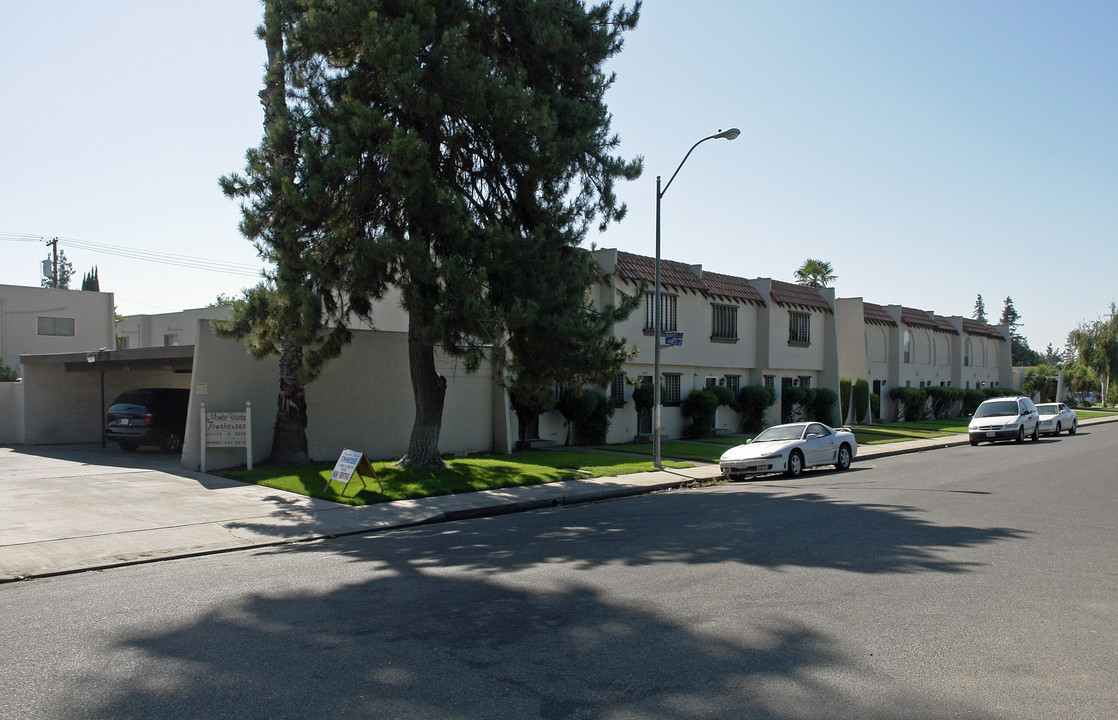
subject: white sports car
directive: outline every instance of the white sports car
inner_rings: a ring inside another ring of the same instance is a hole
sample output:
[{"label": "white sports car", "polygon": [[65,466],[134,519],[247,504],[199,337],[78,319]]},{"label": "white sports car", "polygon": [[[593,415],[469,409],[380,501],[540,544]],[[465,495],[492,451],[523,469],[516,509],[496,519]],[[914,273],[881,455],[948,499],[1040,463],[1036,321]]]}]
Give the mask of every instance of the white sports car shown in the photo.
[{"label": "white sports car", "polygon": [[776,425],[766,429],[746,444],[735,446],[722,455],[719,464],[723,476],[731,478],[753,474],[783,472],[792,477],[797,477],[807,468],[824,465],[834,465],[839,471],[848,469],[857,452],[857,444],[851,429],[844,427],[836,430],[817,422]]},{"label": "white sports car", "polygon": [[1077,428],[1077,414],[1063,403],[1043,403],[1036,406],[1039,414],[1039,433],[1058,436],[1061,432],[1066,430],[1068,434],[1075,435]]}]

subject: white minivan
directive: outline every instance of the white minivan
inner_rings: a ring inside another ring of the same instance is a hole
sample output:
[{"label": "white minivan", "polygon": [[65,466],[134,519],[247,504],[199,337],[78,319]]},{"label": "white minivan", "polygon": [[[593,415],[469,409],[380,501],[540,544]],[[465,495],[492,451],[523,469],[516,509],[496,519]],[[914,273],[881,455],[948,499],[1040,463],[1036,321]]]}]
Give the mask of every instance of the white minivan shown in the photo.
[{"label": "white minivan", "polygon": [[1034,441],[1039,440],[1039,415],[1036,407],[1030,398],[1022,396],[990,398],[981,403],[973,415],[968,427],[970,443],[973,447],[983,441],[994,442],[1000,440],[1012,440],[1021,444],[1027,435]]}]

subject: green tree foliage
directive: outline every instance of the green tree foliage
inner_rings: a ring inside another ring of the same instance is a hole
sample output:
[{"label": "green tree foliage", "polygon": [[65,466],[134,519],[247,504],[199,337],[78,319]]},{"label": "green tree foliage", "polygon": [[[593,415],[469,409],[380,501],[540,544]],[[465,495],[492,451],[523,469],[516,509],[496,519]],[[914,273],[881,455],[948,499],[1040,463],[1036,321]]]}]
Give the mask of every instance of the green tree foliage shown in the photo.
[{"label": "green tree foliage", "polygon": [[978,293],[972,315],[972,318],[984,324],[988,324],[987,316],[984,302],[981,294]]},{"label": "green tree foliage", "polygon": [[904,421],[914,421],[925,419],[927,410],[927,392],[923,388],[903,387],[894,387],[889,390],[889,397],[898,404],[898,418]]},{"label": "green tree foliage", "polygon": [[67,258],[63,250],[59,250],[57,254],[57,267],[54,267],[55,259],[53,252],[49,253],[46,260],[52,266],[52,272],[50,277],[43,278],[41,282],[41,287],[46,288],[65,289],[69,289],[71,280],[73,276],[73,269],[72,264]]},{"label": "green tree foliage", "polygon": [[743,416],[742,423],[742,428],[745,432],[754,434],[760,432],[763,425],[764,415],[767,409],[775,403],[776,397],[774,388],[761,385],[742,386],[738,394],[738,403]]},{"label": "green tree foliage", "polygon": [[1037,365],[1043,362],[1043,355],[1030,348],[1027,339],[1018,332],[1019,328],[1023,326],[1019,314],[1015,308],[1011,297],[1007,295],[999,323],[1008,326],[1011,338],[1011,346],[1012,364],[1017,367]]},{"label": "green tree foliage", "polygon": [[[587,275],[579,246],[594,219],[603,227],[625,215],[613,189],[617,180],[639,177],[641,163],[612,156],[620,141],[611,132],[604,96],[613,79],[603,66],[622,47],[622,34],[636,25],[639,7],[614,11],[608,2],[587,7],[577,0],[495,2],[423,0],[407,3],[372,0],[308,0],[295,25],[300,73],[293,85],[309,124],[301,148],[323,216],[320,242],[314,253],[323,286],[340,286],[375,298],[389,282],[399,287],[409,319],[409,358],[417,412],[403,465],[442,465],[437,446],[447,381],[435,371],[435,349],[462,358],[466,370],[476,369],[487,350],[521,352],[536,329],[557,327],[573,305],[586,302]],[[519,367],[525,375],[544,375],[524,359]]]},{"label": "green tree foliage", "polygon": [[855,382],[853,389],[854,393],[855,423],[861,423],[864,421],[869,406],[870,386],[867,380],[860,379]]},{"label": "green tree foliage", "polygon": [[795,280],[797,284],[815,288],[821,288],[826,287],[837,279],[831,263],[823,260],[808,258],[795,273]]},{"label": "green tree foliage", "polygon": [[1104,398],[1110,398],[1110,380],[1118,366],[1118,305],[1111,303],[1109,315],[1101,317],[1093,321],[1080,323],[1077,328],[1069,333],[1067,343],[1070,348],[1074,348],[1077,361],[1082,363],[1097,374],[1102,384]]},{"label": "green tree foliage", "polygon": [[15,382],[19,379],[18,374],[14,369],[7,365],[0,365],[0,382]]},{"label": "green tree foliage", "polygon": [[683,417],[689,418],[692,422],[684,430],[684,436],[690,439],[710,437],[711,432],[717,408],[720,404],[718,396],[709,389],[697,389],[691,391],[681,404],[680,410]]},{"label": "green tree foliage", "polygon": [[100,292],[98,273],[96,265],[90,272],[83,276],[81,288],[82,291],[91,291]]},{"label": "green tree foliage", "polygon": [[568,424],[568,430],[565,445],[570,445],[573,438],[580,444],[594,444],[604,442],[606,438],[611,419],[615,409],[611,401],[606,395],[587,388],[565,388],[560,394],[556,407],[562,413]]},{"label": "green tree foliage", "polygon": [[1022,384],[1022,392],[1027,396],[1039,398],[1040,402],[1054,401],[1057,388],[1057,380],[1058,368],[1053,365],[1041,364],[1028,369]]},{"label": "green tree foliage", "polygon": [[[807,399],[808,407],[808,419],[831,425],[835,423],[834,416],[834,410],[839,401],[837,393],[829,388],[821,387],[819,388],[808,388],[809,394]],[[841,421],[837,424],[842,425],[844,421]]]}]

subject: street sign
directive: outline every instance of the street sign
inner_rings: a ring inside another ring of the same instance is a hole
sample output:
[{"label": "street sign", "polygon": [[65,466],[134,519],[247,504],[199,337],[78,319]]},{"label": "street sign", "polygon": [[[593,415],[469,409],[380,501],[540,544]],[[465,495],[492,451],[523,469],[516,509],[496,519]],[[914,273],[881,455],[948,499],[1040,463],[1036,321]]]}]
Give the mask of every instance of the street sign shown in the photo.
[{"label": "street sign", "polygon": [[666,346],[682,346],[683,342],[683,331],[671,331],[664,334],[665,342]]}]

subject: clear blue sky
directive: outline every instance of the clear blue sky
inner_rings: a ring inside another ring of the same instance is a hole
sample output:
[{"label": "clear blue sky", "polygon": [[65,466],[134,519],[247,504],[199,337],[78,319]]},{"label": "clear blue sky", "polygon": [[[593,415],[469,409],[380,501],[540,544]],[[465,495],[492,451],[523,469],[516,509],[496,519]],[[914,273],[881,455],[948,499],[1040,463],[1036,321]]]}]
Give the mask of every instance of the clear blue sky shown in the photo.
[{"label": "clear blue sky", "polygon": [[[722,128],[741,127],[740,139],[708,142],[695,151],[663,200],[663,256],[735,275],[789,280],[806,257],[833,262],[838,295],[968,317],[980,292],[994,321],[1011,295],[1033,349],[1063,345],[1069,329],[1106,311],[1118,288],[1118,3],[1014,1],[856,2],[648,1],[623,53],[611,65],[618,78],[608,98],[624,156],[644,155],[645,177],[621,189],[630,217],[586,242],[653,255],[655,175],[668,179],[693,142]],[[242,168],[244,150],[260,141],[262,115],[258,99],[265,49],[254,33],[262,7],[252,0],[203,0],[181,3],[0,0],[2,162],[0,166],[0,284],[37,285],[45,246],[11,237],[59,236],[78,276],[97,264],[103,289],[114,292],[122,314],[195,308],[254,283],[255,249],[237,232],[238,208],[219,193],[217,177]],[[185,267],[171,255],[205,260],[249,275]],[[174,264],[139,261],[103,247],[131,249]]]}]

